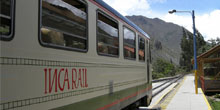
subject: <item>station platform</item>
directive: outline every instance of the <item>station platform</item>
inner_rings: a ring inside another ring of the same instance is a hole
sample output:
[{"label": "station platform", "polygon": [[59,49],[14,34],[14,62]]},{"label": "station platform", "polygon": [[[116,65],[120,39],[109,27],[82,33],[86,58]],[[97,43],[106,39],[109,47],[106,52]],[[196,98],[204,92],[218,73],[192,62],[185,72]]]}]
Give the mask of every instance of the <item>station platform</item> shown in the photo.
[{"label": "station platform", "polygon": [[194,75],[190,74],[191,75],[186,75],[182,81],[180,82],[179,87],[175,88],[177,90],[175,90],[160,104],[162,110],[211,110],[210,104],[208,102],[204,94],[201,89],[202,88],[198,88],[198,94],[195,94],[195,90]]}]

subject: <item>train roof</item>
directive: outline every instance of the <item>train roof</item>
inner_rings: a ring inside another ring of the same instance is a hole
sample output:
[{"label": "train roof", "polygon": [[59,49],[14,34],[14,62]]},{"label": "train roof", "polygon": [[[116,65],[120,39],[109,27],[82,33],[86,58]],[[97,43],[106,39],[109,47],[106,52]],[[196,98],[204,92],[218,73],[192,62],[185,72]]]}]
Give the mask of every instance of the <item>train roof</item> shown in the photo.
[{"label": "train roof", "polygon": [[122,15],[117,11],[110,6],[102,0],[93,0],[102,6],[115,15],[128,24],[134,28],[138,31],[145,36],[150,39],[150,38],[146,32],[145,32],[135,24],[128,19]]}]

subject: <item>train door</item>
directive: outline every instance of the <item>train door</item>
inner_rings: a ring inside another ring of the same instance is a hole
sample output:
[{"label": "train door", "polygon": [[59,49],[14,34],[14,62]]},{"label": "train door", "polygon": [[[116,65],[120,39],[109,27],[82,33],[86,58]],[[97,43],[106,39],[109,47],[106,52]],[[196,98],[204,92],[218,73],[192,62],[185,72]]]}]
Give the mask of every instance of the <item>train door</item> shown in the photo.
[{"label": "train door", "polygon": [[150,50],[149,45],[149,40],[146,40],[146,56],[147,70],[147,81],[149,84],[150,80],[150,52],[149,48]]}]

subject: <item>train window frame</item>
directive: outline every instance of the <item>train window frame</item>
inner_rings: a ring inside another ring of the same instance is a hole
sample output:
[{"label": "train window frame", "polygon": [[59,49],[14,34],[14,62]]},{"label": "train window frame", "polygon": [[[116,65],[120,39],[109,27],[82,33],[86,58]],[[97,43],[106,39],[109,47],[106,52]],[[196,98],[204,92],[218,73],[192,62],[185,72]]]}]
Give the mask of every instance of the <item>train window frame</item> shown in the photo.
[{"label": "train window frame", "polygon": [[148,43],[149,47],[148,45],[149,55],[149,59],[150,65],[152,62],[152,57],[151,53],[152,55],[151,48],[151,43],[149,39],[148,41]]},{"label": "train window frame", "polygon": [[[124,59],[136,61],[137,56],[136,53],[137,49],[136,51],[136,40],[137,36],[136,35],[136,31],[133,30],[128,27],[129,26],[123,25],[122,31],[123,35],[123,53]],[[125,43],[124,35],[125,37],[124,32],[125,27],[126,28],[132,32],[133,32],[135,36],[134,40],[135,46],[134,44],[135,49],[134,47],[135,53],[134,51],[135,55],[134,53],[135,57],[136,58],[125,57],[124,51],[125,52],[124,50],[126,49],[124,49]]]},{"label": "train window frame", "polygon": [[[119,42],[120,37],[119,34],[120,36],[119,31],[120,33],[119,26],[119,22],[115,19],[104,12],[102,10],[98,9],[96,11],[96,50],[98,55],[103,56],[111,57],[118,58],[120,57],[120,40]],[[113,22],[115,22],[117,24],[118,28],[118,35],[117,33],[118,37],[118,55],[108,54],[102,53],[98,51],[98,14],[100,14],[105,17],[112,21]]]},{"label": "train window frame", "polygon": [[84,0],[78,0],[76,1],[80,2],[85,5],[86,9],[85,11],[87,15],[86,18],[86,24],[85,22],[86,27],[85,25],[86,31],[85,36],[86,40],[85,42],[86,46],[84,47],[87,49],[82,49],[71,47],[67,47],[61,46],[54,44],[49,44],[42,41],[41,29],[42,25],[42,1],[44,0],[39,0],[39,13],[38,20],[39,18],[38,23],[39,21],[38,25],[39,23],[38,28],[38,39],[41,46],[49,48],[56,49],[71,51],[80,52],[87,53],[89,49],[89,39],[88,35],[89,29],[88,23],[89,25],[88,21],[89,23],[88,10],[88,3]]},{"label": "train window frame", "polygon": [[149,61],[150,65],[152,61],[151,50],[150,40],[146,40],[147,48],[147,55],[146,53],[147,57],[146,59]]},{"label": "train window frame", "polygon": [[9,32],[10,30],[9,34],[5,35],[4,34],[0,34],[0,40],[5,41],[11,41],[14,37],[15,23],[15,6],[16,8],[15,4],[15,0],[9,0],[11,1],[10,12],[10,19],[11,23],[10,28]]},{"label": "train window frame", "polygon": [[[145,52],[146,44],[146,39],[140,35],[138,35],[138,60],[141,62],[145,62],[146,60],[146,50]],[[139,54],[140,46],[140,41],[141,37],[144,41],[143,44],[144,42],[144,60],[140,60]]]}]

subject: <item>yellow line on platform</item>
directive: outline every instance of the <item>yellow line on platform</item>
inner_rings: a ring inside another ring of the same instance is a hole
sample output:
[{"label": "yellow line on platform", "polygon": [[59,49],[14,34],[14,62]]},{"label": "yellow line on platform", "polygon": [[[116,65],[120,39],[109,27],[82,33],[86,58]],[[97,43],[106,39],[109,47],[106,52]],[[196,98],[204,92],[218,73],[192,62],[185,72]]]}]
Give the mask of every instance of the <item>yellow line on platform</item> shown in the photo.
[{"label": "yellow line on platform", "polygon": [[[160,99],[156,101],[156,103],[148,107],[151,108],[152,108],[159,104],[164,97],[169,93],[172,92],[170,91],[174,89],[172,88],[170,88],[166,93],[159,98]],[[181,86],[184,81],[185,81],[186,77],[184,77],[184,78],[181,82],[179,86]],[[175,94],[174,93],[174,95],[175,95]]]},{"label": "yellow line on platform", "polygon": [[160,100],[157,100],[155,104],[149,107],[150,108],[152,108],[158,104],[159,104],[159,103],[170,91],[174,88],[169,89],[164,95],[163,95],[158,99]]},{"label": "yellow line on platform", "polygon": [[204,99],[208,107],[208,110],[212,110],[212,109],[208,101],[201,88],[198,89],[202,92],[202,94]]},{"label": "yellow line on platform", "polygon": [[183,84],[186,79],[186,76],[184,76],[184,78],[181,82],[176,88],[173,92],[172,94],[171,92],[171,96],[170,94],[162,104],[161,102],[161,110],[165,110],[172,99],[175,95],[179,89]]}]

